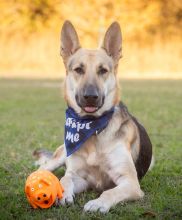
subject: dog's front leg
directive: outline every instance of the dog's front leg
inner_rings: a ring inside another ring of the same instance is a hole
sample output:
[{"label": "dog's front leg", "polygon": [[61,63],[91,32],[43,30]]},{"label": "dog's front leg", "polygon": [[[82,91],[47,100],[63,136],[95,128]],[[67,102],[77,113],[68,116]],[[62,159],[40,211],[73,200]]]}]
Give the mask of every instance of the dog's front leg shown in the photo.
[{"label": "dog's front leg", "polygon": [[61,205],[70,204],[74,202],[74,200],[73,199],[75,194],[80,193],[84,191],[88,188],[88,183],[87,181],[76,174],[71,172],[67,171],[64,177],[62,177],[60,181],[63,186],[64,189],[63,198],[59,201]]},{"label": "dog's front leg", "polygon": [[126,149],[128,148],[122,147],[124,148],[117,149],[110,154],[108,160],[109,162],[110,163],[106,165],[105,169],[107,169],[107,165],[108,165],[108,170],[105,171],[108,175],[116,185],[116,187],[109,190],[105,191],[101,194],[99,198],[92,200],[85,204],[84,209],[84,211],[97,211],[97,210],[104,213],[109,211],[110,208],[120,202],[131,200],[135,200],[140,198],[144,195],[140,188],[139,181],[138,183],[137,175],[133,161],[130,152]]},{"label": "dog's front leg", "polygon": [[139,186],[136,185],[137,183],[129,177],[123,176],[119,181],[119,185],[114,188],[103,192],[100,196],[100,197],[94,200],[92,200],[85,204],[84,209],[84,211],[99,211],[103,213],[104,213],[108,212],[110,208],[120,202],[128,200],[135,200],[140,198],[143,197],[143,193],[140,189]]},{"label": "dog's front leg", "polygon": [[64,177],[62,177],[60,181],[62,185],[64,190],[63,197],[60,201],[61,204],[64,205],[67,203],[68,204],[73,203],[74,191],[74,185],[72,175],[71,173],[66,173]]}]

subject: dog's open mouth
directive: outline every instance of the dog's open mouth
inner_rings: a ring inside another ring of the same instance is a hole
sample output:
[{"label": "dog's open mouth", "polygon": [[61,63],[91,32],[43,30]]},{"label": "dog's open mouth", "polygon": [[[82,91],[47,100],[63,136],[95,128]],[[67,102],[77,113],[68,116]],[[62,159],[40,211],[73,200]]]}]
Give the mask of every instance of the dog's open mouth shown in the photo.
[{"label": "dog's open mouth", "polygon": [[96,112],[103,106],[105,98],[104,96],[102,97],[98,100],[97,101],[93,100],[84,100],[78,97],[80,96],[77,95],[75,96],[77,104],[85,113],[92,114]]},{"label": "dog's open mouth", "polygon": [[87,106],[82,109],[87,113],[93,113],[97,111],[98,109],[98,107],[92,106]]}]

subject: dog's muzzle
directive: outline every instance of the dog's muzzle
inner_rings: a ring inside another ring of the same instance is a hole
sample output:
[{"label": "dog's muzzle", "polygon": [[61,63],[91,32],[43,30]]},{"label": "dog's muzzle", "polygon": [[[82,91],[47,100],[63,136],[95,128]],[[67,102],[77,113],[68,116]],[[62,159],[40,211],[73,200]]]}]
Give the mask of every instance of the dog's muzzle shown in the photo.
[{"label": "dog's muzzle", "polygon": [[96,112],[99,108],[101,108],[104,102],[104,97],[96,86],[92,85],[87,85],[89,86],[85,86],[82,90],[77,92],[76,99],[77,103],[84,111],[88,113],[92,113]]}]

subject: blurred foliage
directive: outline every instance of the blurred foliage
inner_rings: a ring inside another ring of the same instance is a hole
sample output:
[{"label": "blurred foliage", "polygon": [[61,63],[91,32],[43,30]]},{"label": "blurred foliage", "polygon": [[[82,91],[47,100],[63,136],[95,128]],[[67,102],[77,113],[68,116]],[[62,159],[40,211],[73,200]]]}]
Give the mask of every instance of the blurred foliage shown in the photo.
[{"label": "blurred foliage", "polygon": [[93,37],[98,37],[102,36],[105,29],[111,22],[115,20],[119,21],[123,29],[128,40],[143,40],[147,38],[148,40],[155,35],[159,35],[165,39],[170,37],[172,35],[177,35],[182,33],[182,0],[145,0],[141,1],[137,0],[117,0],[113,1],[109,0],[89,0],[85,1],[81,0],[26,0],[0,0],[0,6],[1,11],[0,16],[0,34],[2,35],[11,36],[15,34],[24,37],[30,36],[31,33],[42,32],[47,31],[56,32],[60,30],[60,27],[64,20],[68,19],[72,21],[75,26],[79,28],[79,33],[84,40],[93,42]]},{"label": "blurred foliage", "polygon": [[76,28],[83,47],[92,48],[97,47],[101,42],[106,29],[113,21],[117,20],[121,25],[123,37],[123,56],[122,63],[119,70],[122,76],[138,76],[142,77],[148,74],[152,77],[178,77],[182,72],[181,68],[182,48],[181,38],[182,34],[182,0],[84,0],[0,0],[0,51],[0,76],[11,77],[15,76],[24,77],[60,77],[60,72],[64,76],[64,68],[59,55],[60,42],[59,38],[61,26],[66,19],[70,20]]}]

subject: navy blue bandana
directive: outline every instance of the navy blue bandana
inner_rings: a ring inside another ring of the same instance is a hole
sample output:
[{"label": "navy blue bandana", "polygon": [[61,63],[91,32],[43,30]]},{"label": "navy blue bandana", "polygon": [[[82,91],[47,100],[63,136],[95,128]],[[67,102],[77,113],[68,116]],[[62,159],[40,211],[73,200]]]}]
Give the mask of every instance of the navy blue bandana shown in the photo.
[{"label": "navy blue bandana", "polygon": [[111,118],[114,111],[114,108],[104,113],[102,116],[98,117],[89,116],[81,117],[70,107],[66,110],[66,116],[65,131],[64,140],[66,148],[67,154],[67,156],[69,156],[76,151],[85,143],[87,139],[91,137],[92,135],[100,133],[108,124],[108,123]]}]

